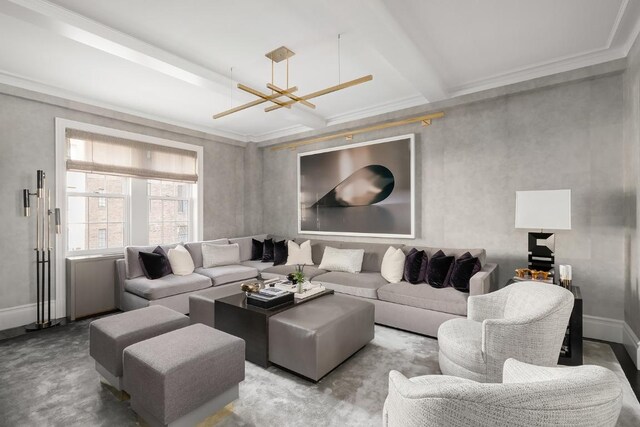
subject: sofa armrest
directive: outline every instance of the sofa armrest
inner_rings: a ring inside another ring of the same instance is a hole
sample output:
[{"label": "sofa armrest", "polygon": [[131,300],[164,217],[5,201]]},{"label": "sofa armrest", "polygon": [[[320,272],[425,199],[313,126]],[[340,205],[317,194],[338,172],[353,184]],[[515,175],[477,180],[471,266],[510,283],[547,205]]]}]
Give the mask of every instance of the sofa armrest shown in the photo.
[{"label": "sofa armrest", "polygon": [[493,290],[497,290],[498,272],[498,265],[493,263],[486,263],[479,272],[472,276],[469,282],[470,286],[470,295],[479,295],[486,294]]},{"label": "sofa armrest", "polygon": [[126,267],[126,263],[125,259],[118,259],[115,261],[116,275],[116,293],[115,291],[116,299],[116,307],[124,312],[123,305],[123,295],[125,291]]}]

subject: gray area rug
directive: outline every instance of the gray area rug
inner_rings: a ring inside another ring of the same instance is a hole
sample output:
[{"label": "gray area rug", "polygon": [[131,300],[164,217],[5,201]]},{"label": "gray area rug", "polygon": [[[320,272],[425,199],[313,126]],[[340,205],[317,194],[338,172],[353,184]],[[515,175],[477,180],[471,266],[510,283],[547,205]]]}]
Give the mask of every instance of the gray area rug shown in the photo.
[{"label": "gray area rug", "polygon": [[[395,369],[410,377],[414,376],[440,373],[437,361],[437,341],[433,339],[376,325],[376,337],[371,343],[315,385],[276,367],[263,369],[250,363],[246,363],[246,380],[240,385],[240,398],[234,405],[233,413],[220,421],[219,426],[376,426],[381,424],[381,410],[387,391],[388,371]],[[137,426],[136,418],[128,403],[120,401],[100,383],[92,360],[88,355],[88,321],[81,321],[62,327],[0,342],[0,426]],[[610,346],[602,343],[585,341],[585,363],[605,366],[618,374],[624,386],[624,405],[618,426],[640,426],[640,406]]]}]

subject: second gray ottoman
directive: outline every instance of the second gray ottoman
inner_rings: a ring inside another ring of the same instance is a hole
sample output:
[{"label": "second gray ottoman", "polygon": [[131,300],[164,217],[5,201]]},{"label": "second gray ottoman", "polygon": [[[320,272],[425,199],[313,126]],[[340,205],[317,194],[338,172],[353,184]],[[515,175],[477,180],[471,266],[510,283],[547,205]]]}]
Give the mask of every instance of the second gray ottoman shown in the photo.
[{"label": "second gray ottoman", "polygon": [[362,300],[338,295],[328,295],[290,309],[271,317],[269,321],[269,360],[274,363],[313,380],[317,381],[373,339],[374,335],[374,304]]},{"label": "second gray ottoman", "polygon": [[122,362],[123,350],[130,345],[189,325],[189,317],[163,306],[150,306],[92,321],[89,328],[90,346],[90,356],[96,361],[96,369],[115,389],[122,390],[123,367]]},{"label": "second gray ottoman", "polygon": [[195,324],[185,328],[164,334],[133,345],[125,349],[123,358],[125,387],[131,398],[131,408],[151,426],[192,426],[221,409],[239,397],[238,384],[245,379],[245,344],[243,340],[202,324]]}]

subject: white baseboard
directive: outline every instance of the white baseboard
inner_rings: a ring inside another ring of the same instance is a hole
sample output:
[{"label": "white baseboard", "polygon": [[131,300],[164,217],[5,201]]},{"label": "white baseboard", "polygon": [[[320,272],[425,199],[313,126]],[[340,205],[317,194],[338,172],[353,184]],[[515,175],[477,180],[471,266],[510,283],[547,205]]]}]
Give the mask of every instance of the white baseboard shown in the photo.
[{"label": "white baseboard", "polygon": [[623,332],[623,343],[627,351],[639,371],[640,369],[640,341],[634,332],[629,325],[625,321]]},{"label": "white baseboard", "polygon": [[[0,330],[3,330],[18,327],[32,323],[36,321],[36,303],[19,306],[11,307],[10,308],[0,309]],[[51,300],[52,313],[55,313],[55,300]],[[46,304],[45,306],[45,316],[47,316]]]},{"label": "white baseboard", "polygon": [[623,343],[623,337],[624,321],[620,320],[588,315],[583,315],[583,337],[596,339],[619,343]]}]

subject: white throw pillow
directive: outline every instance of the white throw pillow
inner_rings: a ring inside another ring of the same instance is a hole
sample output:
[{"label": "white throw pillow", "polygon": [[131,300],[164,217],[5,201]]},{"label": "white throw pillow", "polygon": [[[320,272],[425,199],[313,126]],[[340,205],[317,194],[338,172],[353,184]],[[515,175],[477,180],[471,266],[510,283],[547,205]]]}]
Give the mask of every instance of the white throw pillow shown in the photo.
[{"label": "white throw pillow", "polygon": [[219,266],[240,264],[240,251],[238,243],[224,245],[220,245],[211,243],[202,243],[203,268],[209,268]]},{"label": "white throw pillow", "polygon": [[288,256],[287,260],[286,265],[313,265],[312,255],[311,242],[308,240],[299,245],[289,239],[288,244]]},{"label": "white throw pillow", "polygon": [[322,260],[319,266],[320,269],[332,271],[338,271],[354,273],[358,273],[361,271],[364,254],[364,249],[338,249],[327,246],[324,251]]},{"label": "white throw pillow", "polygon": [[194,270],[194,263],[190,254],[186,248],[181,245],[177,245],[176,248],[170,249],[167,254],[168,259],[172,269],[174,275],[182,276],[191,274]]},{"label": "white throw pillow", "polygon": [[397,283],[401,281],[404,273],[405,255],[400,248],[396,249],[394,247],[390,246],[387,250],[383,258],[381,266],[381,274],[384,279],[391,283]]}]

